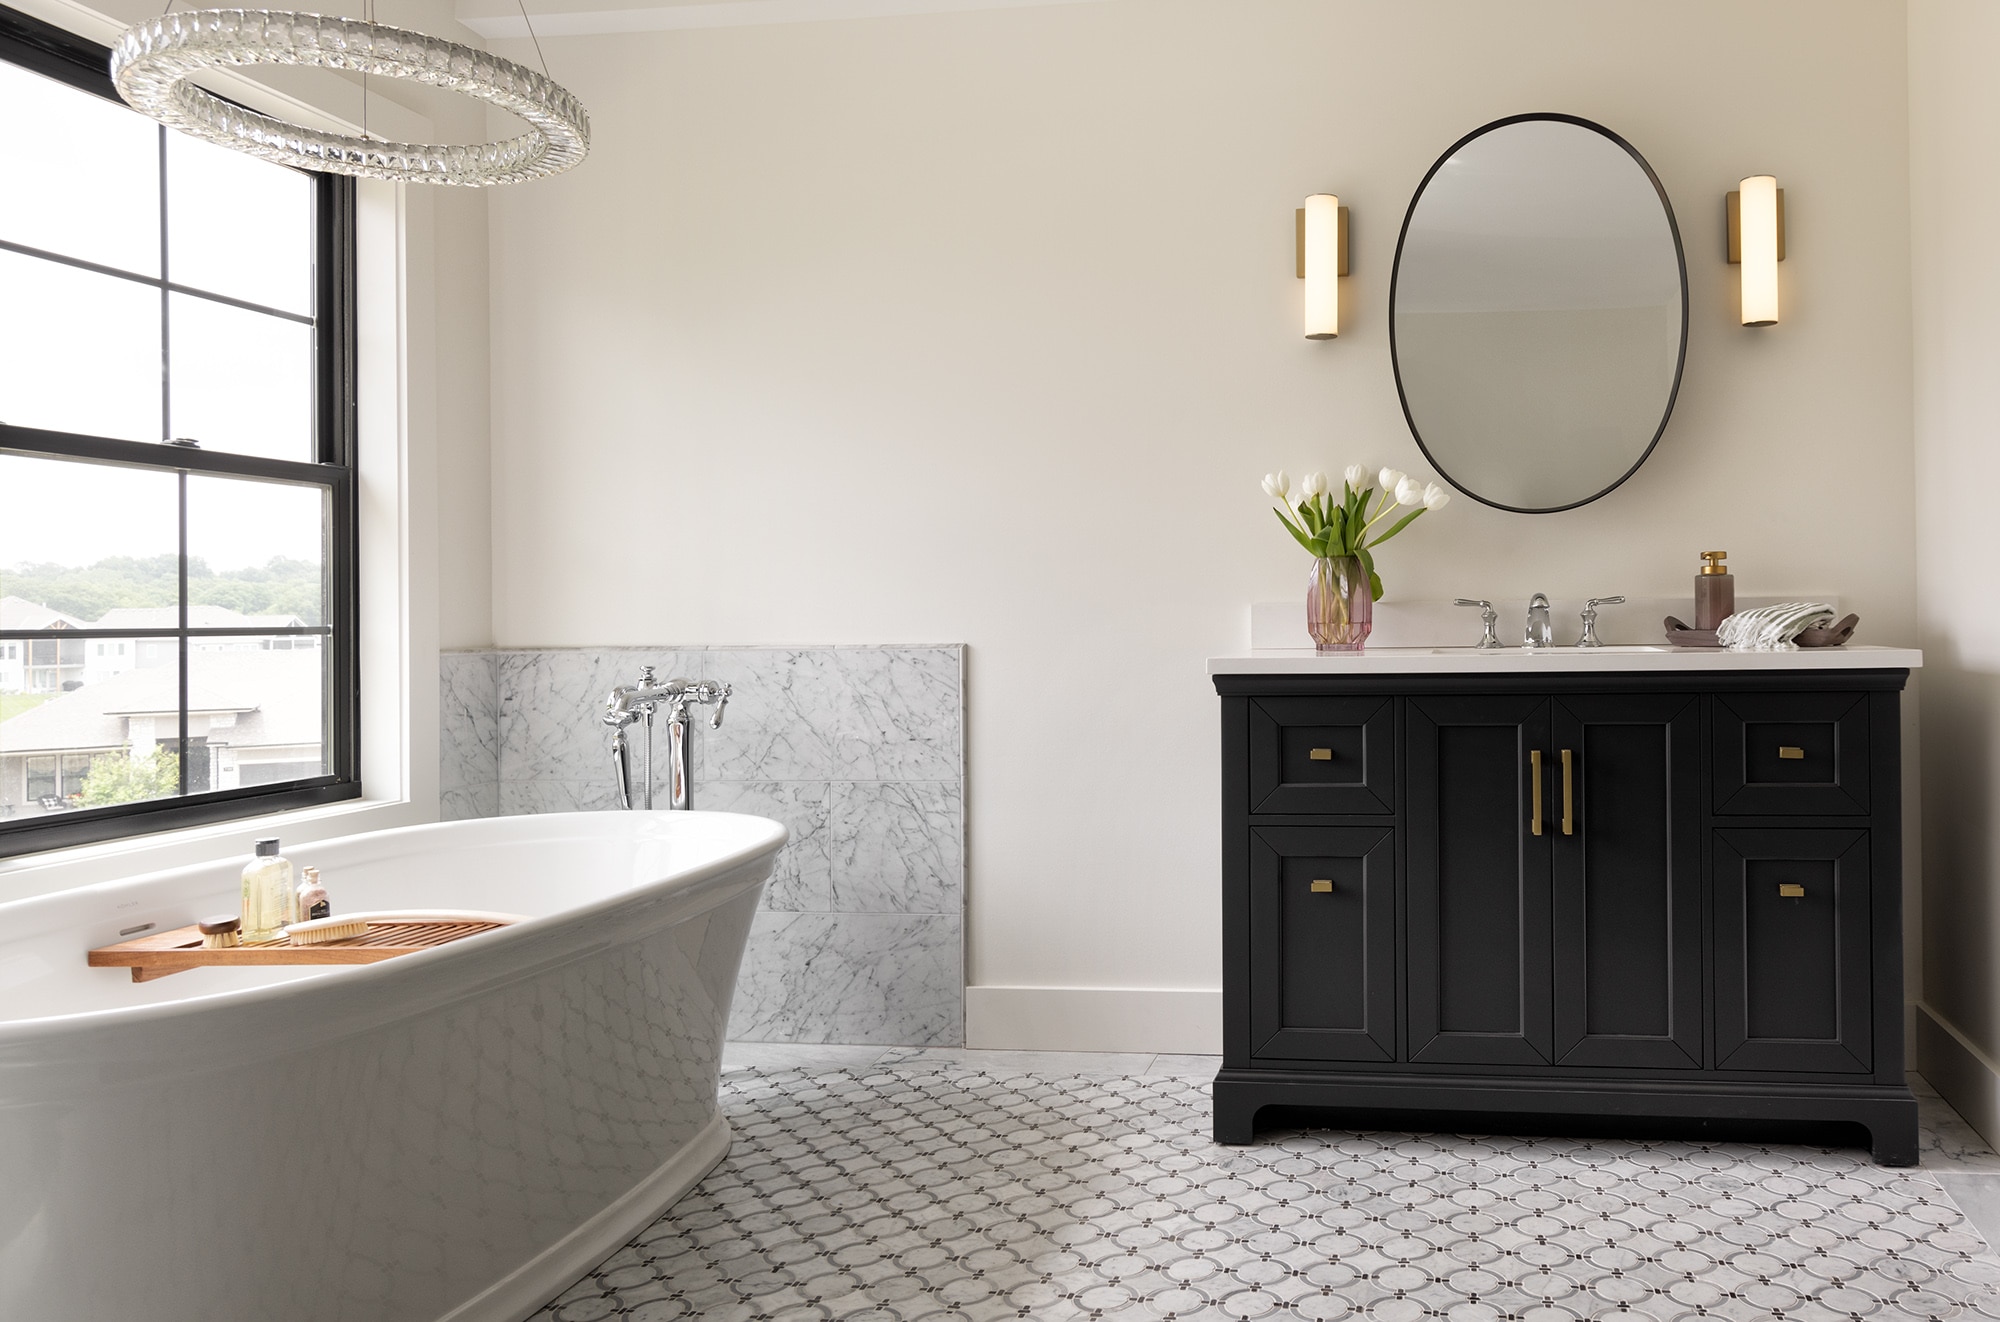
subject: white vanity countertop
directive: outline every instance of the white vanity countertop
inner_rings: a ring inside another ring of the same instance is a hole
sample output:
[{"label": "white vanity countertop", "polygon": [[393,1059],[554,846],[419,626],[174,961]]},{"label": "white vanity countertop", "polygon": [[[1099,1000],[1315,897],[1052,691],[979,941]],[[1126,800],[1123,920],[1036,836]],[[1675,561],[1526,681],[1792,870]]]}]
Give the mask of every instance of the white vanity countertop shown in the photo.
[{"label": "white vanity countertop", "polygon": [[1469,647],[1370,647],[1359,653],[1320,654],[1309,648],[1256,649],[1235,655],[1209,658],[1210,675],[1283,674],[1434,674],[1572,672],[1643,672],[1764,670],[1915,669],[1923,665],[1920,649],[1849,644],[1841,647],[1780,652],[1744,652],[1659,645],[1609,645],[1592,649],[1557,647],[1531,650],[1516,646],[1484,651]]}]

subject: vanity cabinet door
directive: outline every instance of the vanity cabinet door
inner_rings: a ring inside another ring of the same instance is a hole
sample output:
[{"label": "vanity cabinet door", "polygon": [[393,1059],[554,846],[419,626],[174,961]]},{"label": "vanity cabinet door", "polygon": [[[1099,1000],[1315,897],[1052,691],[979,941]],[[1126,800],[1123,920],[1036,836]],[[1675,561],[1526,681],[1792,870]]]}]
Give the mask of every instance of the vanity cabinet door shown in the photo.
[{"label": "vanity cabinet door", "polygon": [[1665,694],[1561,697],[1555,701],[1553,739],[1554,1016],[1556,1061],[1562,1065],[1693,1069],[1702,1065],[1701,816],[1699,698]]},{"label": "vanity cabinet door", "polygon": [[1864,1073],[1872,1069],[1869,835],[1866,831],[1837,829],[1728,829],[1715,832],[1714,939],[1716,1060],[1719,1069]]},{"label": "vanity cabinet door", "polygon": [[1549,792],[1551,700],[1540,696],[1425,697],[1407,701],[1407,986],[1409,1059],[1420,1062],[1538,1064],[1552,1060],[1550,866],[1554,826]]},{"label": "vanity cabinet door", "polygon": [[1395,915],[1394,832],[1385,827],[1258,827],[1251,831],[1251,1035],[1253,1056],[1297,1060],[1389,1061],[1395,1052]]}]

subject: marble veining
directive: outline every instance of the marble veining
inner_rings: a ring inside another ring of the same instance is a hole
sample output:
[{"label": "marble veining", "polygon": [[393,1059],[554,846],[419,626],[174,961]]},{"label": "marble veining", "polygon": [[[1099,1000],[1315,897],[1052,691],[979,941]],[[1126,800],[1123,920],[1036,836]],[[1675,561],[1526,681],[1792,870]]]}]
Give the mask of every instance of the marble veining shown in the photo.
[{"label": "marble veining", "polygon": [[440,658],[440,754],[439,781],[442,814],[447,821],[493,815],[497,809],[497,782],[500,775],[497,662],[490,652],[444,653]]},{"label": "marble veining", "polygon": [[759,907],[782,911],[826,912],[832,909],[832,834],[829,823],[834,787],[822,782],[780,782],[696,781],[696,809],[750,813],[785,822],[792,832],[788,846],[781,852]]},{"label": "marble veining", "polygon": [[[601,713],[605,693],[652,664],[660,675],[725,681],[735,688],[720,731],[698,722],[690,742],[695,807],[758,814],[785,822],[792,832],[760,905],[772,918],[753,933],[730,1031],[741,1039],[929,1044],[962,1042],[962,962],[959,919],[964,907],[964,649],[956,645],[900,647],[718,647],[527,649],[447,654],[440,667],[445,714],[441,755],[441,816],[452,817],[612,809],[618,805]],[[918,968],[923,997],[888,997],[873,976],[885,958]],[[655,728],[655,803],[666,795],[665,730]],[[643,745],[635,726],[632,772],[634,802],[642,795]]]},{"label": "marble veining", "polygon": [[956,845],[962,837],[962,795],[959,781],[945,782],[841,782],[832,787],[832,909],[843,912],[956,913],[964,908],[962,856]]},{"label": "marble veining", "polygon": [[962,921],[960,915],[810,913],[759,912],[739,976],[730,1022],[731,1038],[803,1042],[951,1045],[963,1041]]}]

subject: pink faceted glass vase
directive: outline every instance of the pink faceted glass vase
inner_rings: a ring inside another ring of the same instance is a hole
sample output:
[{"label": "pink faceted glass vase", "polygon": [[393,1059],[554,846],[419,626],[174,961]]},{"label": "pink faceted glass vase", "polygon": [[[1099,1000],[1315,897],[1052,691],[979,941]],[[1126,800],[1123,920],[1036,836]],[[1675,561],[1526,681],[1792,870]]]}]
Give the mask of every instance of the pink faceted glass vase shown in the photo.
[{"label": "pink faceted glass vase", "polygon": [[1352,556],[1316,558],[1309,576],[1307,598],[1307,627],[1319,653],[1361,651],[1372,628],[1372,597],[1369,575],[1360,558]]}]

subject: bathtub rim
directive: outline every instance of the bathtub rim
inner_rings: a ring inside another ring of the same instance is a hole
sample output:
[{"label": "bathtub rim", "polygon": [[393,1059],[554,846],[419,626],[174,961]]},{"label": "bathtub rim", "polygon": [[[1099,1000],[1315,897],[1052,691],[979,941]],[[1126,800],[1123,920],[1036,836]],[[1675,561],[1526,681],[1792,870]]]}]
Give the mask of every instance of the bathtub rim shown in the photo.
[{"label": "bathtub rim", "polygon": [[[627,919],[622,928],[635,937],[698,915],[732,897],[736,880],[761,885],[790,834],[785,824],[753,814],[657,810],[649,814],[605,811],[516,815],[448,823],[424,823],[314,842],[314,850],[360,841],[392,843],[403,839],[467,834],[506,821],[556,828],[565,822],[642,819],[642,824],[694,817],[726,817],[764,825],[756,838],[686,870],[585,903],[438,947],[370,964],[327,966],[328,974],[146,1003],[0,1021],[0,1103],[7,1097],[6,1076],[24,1062],[15,1058],[23,1049],[65,1038],[85,1039],[145,1032],[194,1014],[222,1015],[269,1006],[288,1008],[298,999],[340,988],[346,1001],[375,1000],[407,983],[413,992],[474,957],[513,946],[550,945],[533,963],[497,967],[444,995],[442,987],[399,1004],[410,1014],[426,1012],[571,960],[604,943],[577,940],[574,931],[614,916]],[[183,866],[0,904],[0,923],[12,906],[42,906],[83,896],[111,897],[122,891],[213,870],[215,863]],[[303,1049],[362,1030],[358,1027],[332,1033],[304,1033],[287,1045]],[[735,875],[762,862],[764,870],[753,880]],[[570,941],[551,939],[571,929]]]}]

